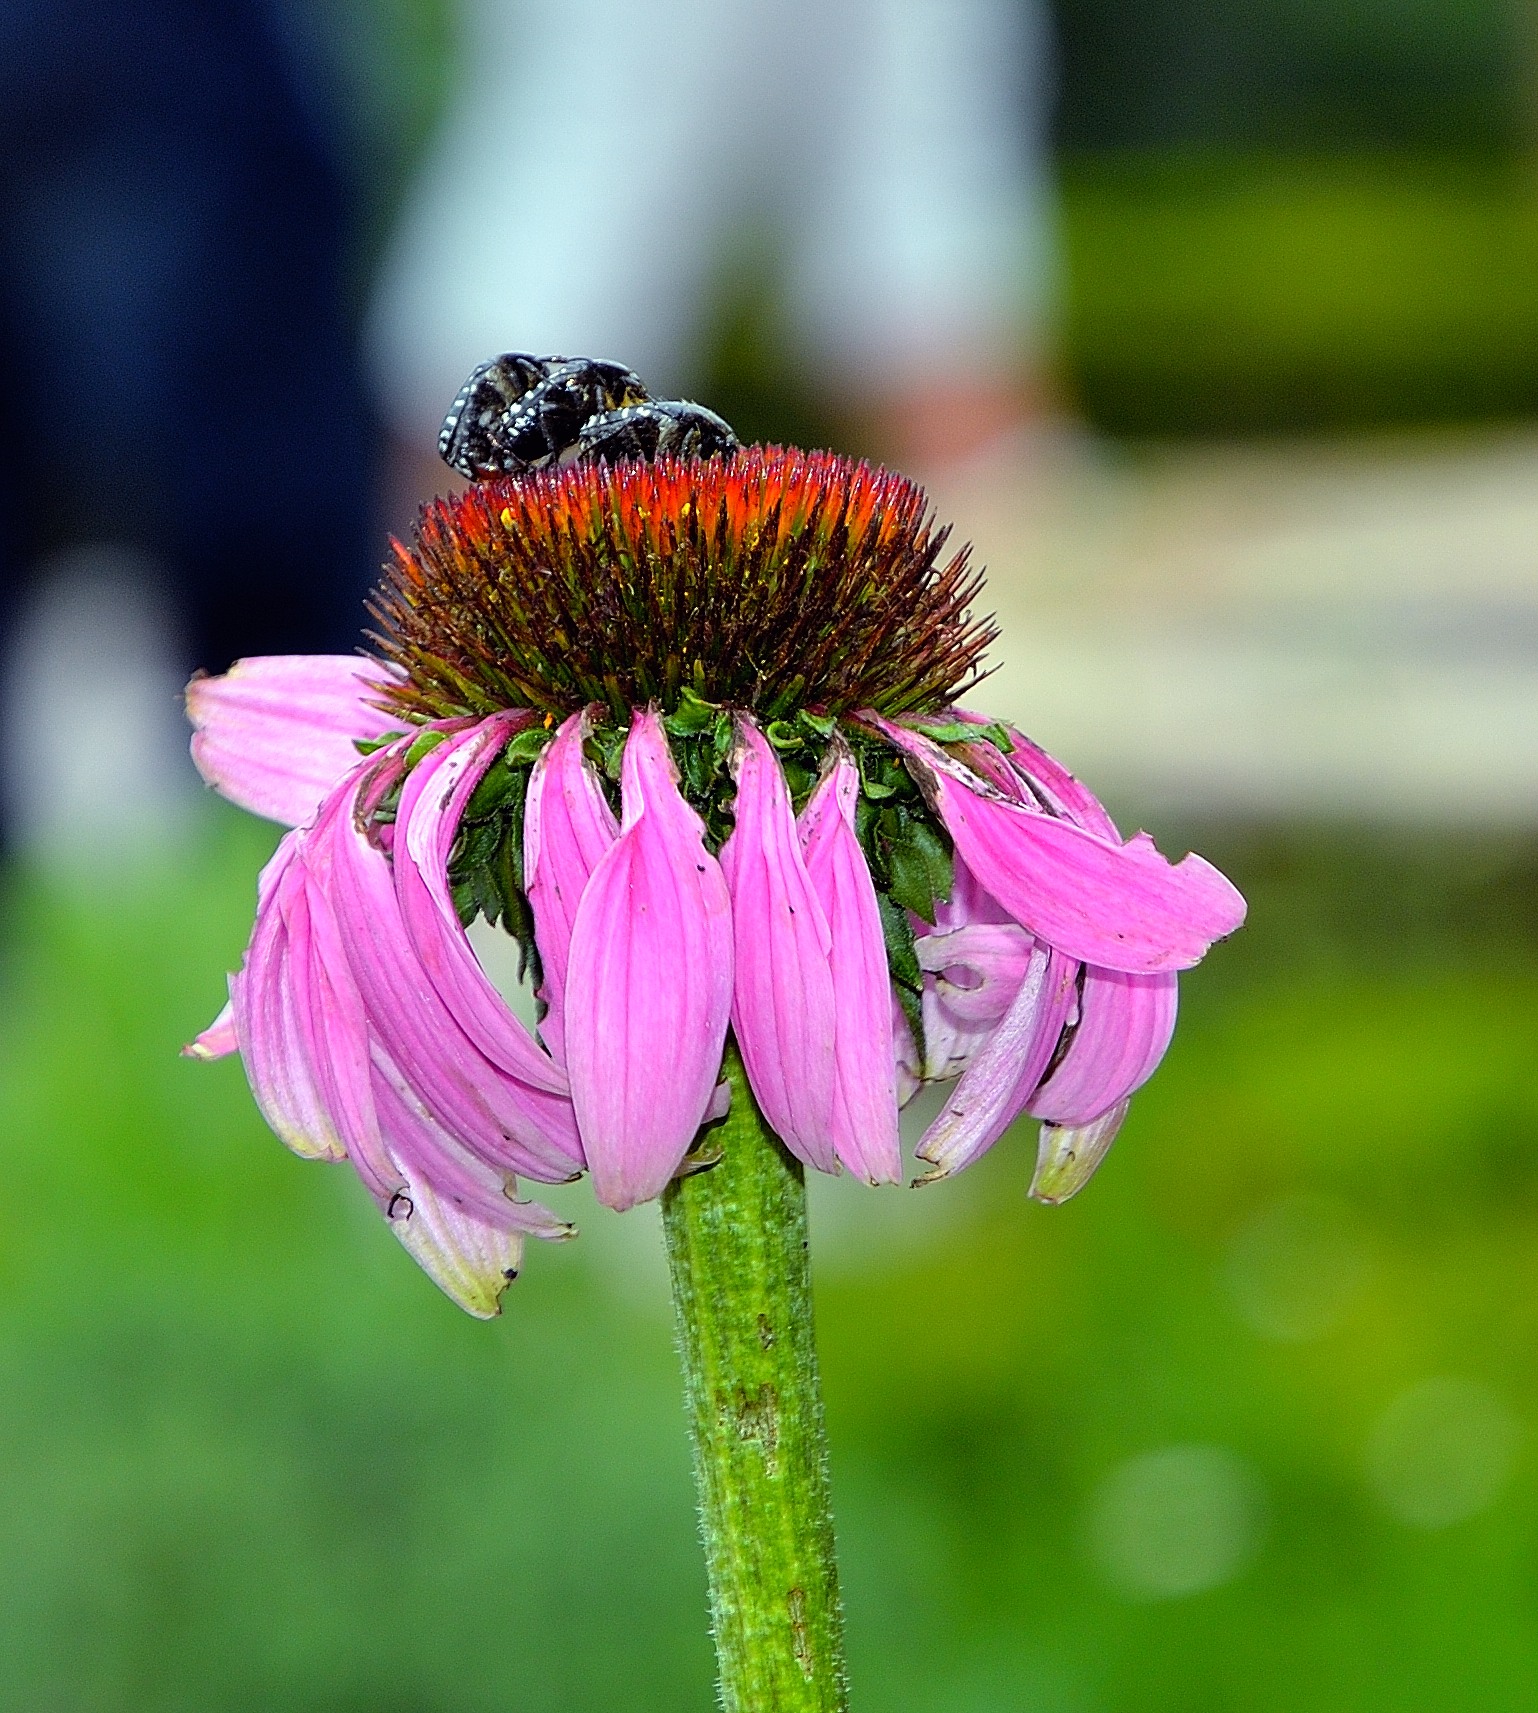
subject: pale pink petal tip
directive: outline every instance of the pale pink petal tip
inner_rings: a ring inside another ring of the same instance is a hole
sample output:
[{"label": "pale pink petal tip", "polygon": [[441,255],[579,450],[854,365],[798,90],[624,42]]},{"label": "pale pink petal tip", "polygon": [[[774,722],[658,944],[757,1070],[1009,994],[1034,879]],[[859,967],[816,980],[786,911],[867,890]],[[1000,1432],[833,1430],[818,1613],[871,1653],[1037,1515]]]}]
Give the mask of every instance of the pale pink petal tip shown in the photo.
[{"label": "pale pink petal tip", "polygon": [[393,678],[393,669],[360,656],[261,656],[239,661],[221,676],[193,678],[185,693],[187,712],[196,729],[191,745],[193,759],[204,779],[222,795],[248,811],[292,827],[309,823],[323,798],[359,759],[355,740],[373,740],[398,725],[372,703]]},{"label": "pale pink petal tip", "polygon": [[1031,1198],[1047,1205],[1058,1205],[1069,1199],[1086,1185],[1107,1154],[1126,1117],[1130,1102],[1124,1099],[1089,1123],[1078,1126],[1061,1126],[1045,1123],[1041,1126],[1036,1169],[1028,1192]]},{"label": "pale pink petal tip", "polygon": [[[524,1232],[507,1230],[469,1215],[421,1183],[413,1183],[408,1196],[398,1197],[388,1222],[401,1243],[447,1296],[474,1317],[488,1319],[500,1314],[502,1297],[522,1265]],[[568,1226],[559,1235],[572,1234]]]},{"label": "pale pink petal tip", "polygon": [[234,1023],[232,1002],[227,1001],[213,1022],[181,1050],[183,1056],[205,1061],[213,1061],[230,1055],[238,1051],[238,1041]]},{"label": "pale pink petal tip", "polygon": [[715,1087],[701,1123],[712,1123],[725,1118],[730,1114],[732,1091],[730,1082],[723,1078]]},{"label": "pale pink petal tip", "polygon": [[739,718],[733,770],[737,785],[734,829],[721,851],[721,868],[731,895],[735,973],[732,1024],[749,1081],[766,1121],[798,1158],[824,1172],[839,1170],[833,1135],[836,1019],[828,921],[802,856],[788,788],[773,748],[750,719]]},{"label": "pale pink petal tip", "polygon": [[573,925],[566,999],[566,1050],[571,1092],[597,1199],[620,1210],[659,1194],[681,1162],[712,1102],[719,1077],[732,993],[733,953],[730,897],[718,862],[705,848],[701,821],[680,795],[665,733],[655,709],[635,716],[622,760],[622,833],[601,859],[588,881]]}]

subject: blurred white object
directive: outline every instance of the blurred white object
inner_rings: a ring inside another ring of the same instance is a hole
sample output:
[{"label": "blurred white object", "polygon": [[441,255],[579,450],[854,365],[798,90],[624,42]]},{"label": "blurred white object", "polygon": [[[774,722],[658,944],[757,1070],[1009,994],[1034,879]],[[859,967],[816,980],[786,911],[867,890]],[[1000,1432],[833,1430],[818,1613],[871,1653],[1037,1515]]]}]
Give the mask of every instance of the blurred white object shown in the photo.
[{"label": "blurred white object", "polygon": [[1045,22],[1029,0],[585,0],[545,7],[528,0],[463,0],[461,87],[404,215],[377,294],[373,345],[384,396],[404,439],[421,442],[475,363],[508,348],[617,358],[637,369],[658,394],[689,391],[692,349],[723,243],[749,222],[770,222],[783,243],[794,324],[809,353],[853,387],[877,395],[957,373],[989,377],[1025,356],[1051,275],[1047,186],[1041,156]]},{"label": "blurred white object", "polygon": [[183,833],[200,794],[190,762],[171,627],[154,564],[127,547],[103,544],[53,555],[38,568],[35,592],[13,634],[11,656],[5,663],[8,822],[16,847],[50,862],[77,861],[107,873],[120,858],[164,846]]}]

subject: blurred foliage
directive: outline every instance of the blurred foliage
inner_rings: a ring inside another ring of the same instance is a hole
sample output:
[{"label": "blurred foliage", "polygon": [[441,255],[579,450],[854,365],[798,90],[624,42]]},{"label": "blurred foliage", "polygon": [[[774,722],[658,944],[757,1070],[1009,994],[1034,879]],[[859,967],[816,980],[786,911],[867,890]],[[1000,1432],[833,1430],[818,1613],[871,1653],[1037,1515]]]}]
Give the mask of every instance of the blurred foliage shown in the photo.
[{"label": "blurred foliage", "polygon": [[1527,163],[1377,155],[1328,158],[1171,155],[1086,157],[1065,160],[1062,199],[1065,269],[1064,354],[1074,387],[1090,420],[1111,432],[1127,434],[1256,432],[1519,415],[1538,409],[1538,180]]},{"label": "blurred foliage", "polygon": [[1058,47],[1057,136],[1068,149],[1222,147],[1242,150],[1377,147],[1508,150],[1530,140],[1525,74],[1538,26],[1527,0],[1248,0],[1243,6],[1199,0],[1052,0]]},{"label": "blurred foliage", "polygon": [[[1098,430],[1124,436],[1259,434],[1526,416],[1538,410],[1538,169],[1517,158],[1369,153],[1303,156],[1153,151],[1063,156],[1059,192],[1063,274],[1058,355],[1065,393]],[[749,438],[860,447],[862,426],[820,390],[783,319],[770,258],[754,270],[735,268],[724,274],[701,392]]]},{"label": "blurred foliage", "polygon": [[[1191,832],[1251,893],[1253,923],[1187,979],[1177,1043],[1098,1180],[1064,1210],[1027,1204],[1030,1137],[1016,1135],[957,1183],[910,1193],[819,1182],[814,1212],[821,1326],[858,1706],[898,1713],[1346,1713],[1525,1709],[1538,1663],[1538,1502],[1530,1445],[1538,1392],[1538,1091],[1531,1073],[1538,1008],[1538,851],[1529,841],[1315,831],[1164,829]],[[499,1324],[473,1324],[442,1299],[398,1248],[348,1172],[295,1161],[261,1127],[236,1066],[181,1062],[175,1047],[207,1019],[245,935],[264,832],[221,814],[185,858],[135,882],[13,883],[0,1042],[0,1158],[14,1219],[0,1255],[0,1701],[52,1713],[427,1712],[707,1707],[710,1669],[679,1399],[654,1219],[596,1215],[577,1186],[583,1241],[534,1252]],[[1376,1425],[1407,1388],[1439,1374],[1483,1388],[1527,1433],[1474,1515],[1434,1530],[1399,1521],[1372,1476]],[[1238,1470],[1255,1513],[1204,1588],[1164,1599],[1104,1558],[1106,1499],[1184,1445],[1186,1470]],[[1255,1228],[1302,1197],[1323,1198],[1356,1258],[1302,1332],[1254,1308],[1294,1279],[1251,1276]]]}]

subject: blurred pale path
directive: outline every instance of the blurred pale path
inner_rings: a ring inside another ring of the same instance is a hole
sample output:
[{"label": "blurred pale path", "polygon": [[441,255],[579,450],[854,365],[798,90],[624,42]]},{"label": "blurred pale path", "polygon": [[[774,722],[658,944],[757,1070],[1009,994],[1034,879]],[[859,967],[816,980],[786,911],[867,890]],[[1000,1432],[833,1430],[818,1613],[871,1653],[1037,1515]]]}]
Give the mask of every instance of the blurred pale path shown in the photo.
[{"label": "blurred pale path", "polygon": [[973,700],[1013,719],[1111,798],[1145,812],[1163,807],[1239,815],[1317,813],[1374,818],[1531,824],[1538,816],[1538,434],[1525,430],[1474,438],[1425,437],[1115,453],[1071,443],[1041,448],[1035,466],[980,468],[934,497],[989,568],[988,596],[1003,625],[996,675]]}]

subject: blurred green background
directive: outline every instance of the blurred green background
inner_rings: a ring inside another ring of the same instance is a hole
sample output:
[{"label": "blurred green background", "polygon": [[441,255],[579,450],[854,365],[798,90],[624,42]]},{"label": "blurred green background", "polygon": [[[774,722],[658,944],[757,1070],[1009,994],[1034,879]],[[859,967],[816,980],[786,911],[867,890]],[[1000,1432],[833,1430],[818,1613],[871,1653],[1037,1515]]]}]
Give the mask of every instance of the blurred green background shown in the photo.
[{"label": "blurred green background", "polygon": [[[1538,1675],[1538,841],[1521,831],[1181,821],[1152,820],[1164,848],[1196,844],[1248,892],[1252,924],[1186,980],[1177,1042],[1091,1191],[1055,1212],[1025,1201],[1032,1139],[1017,1134],[962,1180],[915,1194],[814,1186],[819,1308],[857,1707],[889,1713],[1338,1713],[1528,1709]],[[349,1176],[290,1159],[257,1119],[237,1064],[191,1065],[176,1050],[213,1012],[243,944],[268,831],[212,807],[181,854],[131,871],[10,875],[0,1050],[0,1177],[12,1215],[0,1264],[0,1705],[44,1713],[426,1713],[707,1707],[712,1673],[666,1290],[653,1215],[602,1216],[577,1194],[583,1242],[534,1252],[497,1325],[462,1318],[407,1261]],[[1060,6],[1064,384],[1107,434],[1242,434],[1525,416],[1538,408],[1538,24],[1525,8],[1471,0],[1064,1]],[[443,85],[445,14],[423,0],[335,0],[329,9],[375,160],[381,223]],[[778,359],[762,302],[723,300],[713,399],[750,433],[805,423],[810,406]]]},{"label": "blurred green background", "polygon": [[[917,1192],[815,1186],[814,1247],[856,1706],[907,1713],[1528,1708],[1538,1664],[1538,1511],[1529,1424],[1538,1405],[1538,856],[1529,842],[1161,825],[1172,845],[1192,837],[1250,892],[1253,923],[1188,979],[1176,1045],[1090,1192],[1060,1211],[1026,1202],[1031,1138],[1016,1135],[961,1181]],[[98,876],[12,882],[7,1018],[0,1032],[0,1172],[13,1218],[0,1259],[0,1704],[29,1709],[443,1713],[709,1706],[711,1665],[659,1235],[652,1212],[600,1217],[578,1185],[582,1242],[534,1251],[497,1324],[467,1320],[410,1265],[349,1174],[293,1160],[261,1126],[237,1065],[195,1066],[175,1052],[219,1002],[219,972],[240,954],[264,832],[214,809],[176,864],[104,892]]]}]

